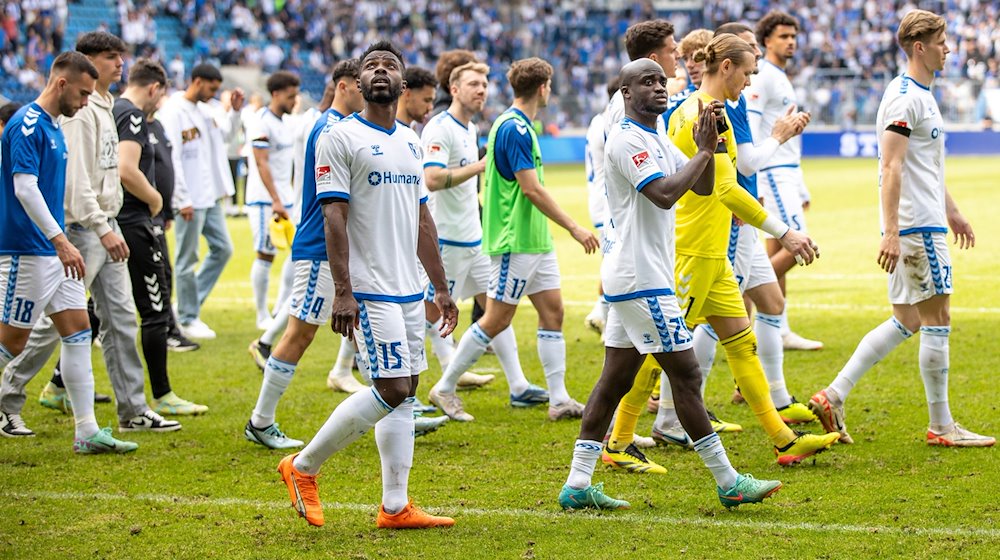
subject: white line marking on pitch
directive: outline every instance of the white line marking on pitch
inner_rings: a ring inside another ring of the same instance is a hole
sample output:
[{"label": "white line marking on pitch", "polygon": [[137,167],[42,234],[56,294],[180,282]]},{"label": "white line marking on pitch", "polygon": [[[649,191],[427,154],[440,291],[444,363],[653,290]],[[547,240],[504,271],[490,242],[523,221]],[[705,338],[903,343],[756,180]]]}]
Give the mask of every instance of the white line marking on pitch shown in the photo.
[{"label": "white line marking on pitch", "polygon": [[[570,514],[552,511],[509,508],[428,508],[429,511],[460,516],[485,516],[528,517],[549,520],[568,520],[574,517],[605,522],[647,523],[718,528],[740,528],[766,530],[795,530],[840,533],[890,534],[906,536],[970,536],[994,538],[1000,537],[1000,529],[969,527],[904,527],[803,522],[793,523],[733,519],[685,518],[654,515],[650,516],[621,512],[600,514],[588,512],[579,512]],[[284,509],[291,505],[286,501],[267,501],[236,498],[206,498],[153,494],[124,495],[120,494],[69,492],[39,492],[4,492],[0,496],[21,500],[26,499],[41,499],[79,502],[87,500],[140,502],[144,501],[194,507],[203,506],[243,506],[264,509]],[[377,506],[371,504],[325,502],[324,510],[338,510],[364,512],[373,512]]]}]

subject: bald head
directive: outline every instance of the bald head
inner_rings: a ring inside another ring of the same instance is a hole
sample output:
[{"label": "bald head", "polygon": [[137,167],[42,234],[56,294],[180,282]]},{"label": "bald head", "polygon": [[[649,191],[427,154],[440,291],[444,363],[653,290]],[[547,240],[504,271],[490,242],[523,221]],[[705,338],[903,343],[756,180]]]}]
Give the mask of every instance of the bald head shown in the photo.
[{"label": "bald head", "polygon": [[654,124],[657,116],[661,114],[666,110],[668,103],[668,97],[666,88],[667,78],[661,66],[656,62],[647,58],[642,58],[631,62],[624,66],[620,72],[621,90],[623,96],[626,115],[640,122],[647,123],[651,120]]},{"label": "bald head", "polygon": [[648,74],[655,74],[665,76],[661,66],[651,59],[645,58],[641,58],[628,63],[621,69],[619,77],[622,86],[630,85],[635,81]]}]

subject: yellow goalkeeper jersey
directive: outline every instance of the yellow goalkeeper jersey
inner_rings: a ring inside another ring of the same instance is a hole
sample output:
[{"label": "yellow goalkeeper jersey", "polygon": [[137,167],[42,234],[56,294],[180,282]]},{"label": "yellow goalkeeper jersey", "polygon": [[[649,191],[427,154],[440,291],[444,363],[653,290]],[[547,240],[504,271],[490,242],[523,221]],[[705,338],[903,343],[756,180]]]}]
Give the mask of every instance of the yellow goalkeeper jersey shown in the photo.
[{"label": "yellow goalkeeper jersey", "polygon": [[[726,258],[732,214],[757,228],[762,225],[768,215],[760,203],[738,184],[736,167],[737,147],[734,134],[725,111],[722,111],[728,128],[720,137],[721,144],[715,155],[715,182],[713,192],[710,196],[701,196],[691,191],[682,196],[676,207],[676,254],[712,258]],[[671,115],[667,128],[669,138],[687,157],[693,157],[698,150],[694,137],[693,128],[698,119],[698,100],[706,105],[714,101],[712,97],[700,90],[693,94]]]}]

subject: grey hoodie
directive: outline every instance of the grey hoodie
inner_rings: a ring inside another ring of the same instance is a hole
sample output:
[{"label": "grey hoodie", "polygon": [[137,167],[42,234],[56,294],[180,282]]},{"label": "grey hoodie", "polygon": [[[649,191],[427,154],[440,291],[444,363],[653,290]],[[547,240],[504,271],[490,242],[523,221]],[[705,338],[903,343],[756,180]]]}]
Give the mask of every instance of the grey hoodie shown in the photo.
[{"label": "grey hoodie", "polygon": [[65,201],[65,225],[79,224],[93,231],[100,237],[112,230],[107,221],[117,215],[123,204],[123,194],[118,169],[118,134],[113,112],[114,97],[109,94],[105,97],[96,91],[90,97],[87,105],[71,118],[61,117],[61,123],[68,148]]}]

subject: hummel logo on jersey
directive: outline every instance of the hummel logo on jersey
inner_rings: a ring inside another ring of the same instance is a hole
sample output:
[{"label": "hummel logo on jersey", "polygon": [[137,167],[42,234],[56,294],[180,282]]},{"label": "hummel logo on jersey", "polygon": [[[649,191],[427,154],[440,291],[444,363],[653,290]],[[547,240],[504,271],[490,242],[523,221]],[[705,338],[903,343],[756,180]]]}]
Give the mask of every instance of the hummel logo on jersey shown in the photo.
[{"label": "hummel logo on jersey", "polygon": [[637,168],[641,167],[649,158],[649,152],[644,150],[644,151],[638,153],[631,156],[632,161]]},{"label": "hummel logo on jersey", "polygon": [[372,154],[370,155],[374,156],[378,156],[383,155],[380,145],[375,144],[377,145],[371,145]]},{"label": "hummel logo on jersey", "polygon": [[332,181],[331,171],[331,167],[327,165],[322,166],[317,166],[315,169],[315,177],[317,186],[324,184],[330,184]]},{"label": "hummel logo on jersey", "polygon": [[143,119],[142,115],[130,115],[129,117],[131,124],[129,125],[129,129],[132,133],[137,135],[141,132]]},{"label": "hummel logo on jersey", "polygon": [[652,336],[648,333],[643,333],[643,342],[646,344],[652,344],[653,342]]},{"label": "hummel logo on jersey", "polygon": [[26,137],[29,137],[34,133],[35,129],[34,127],[29,128],[23,125],[22,124],[21,130],[22,134]]},{"label": "hummel logo on jersey", "polygon": [[515,123],[516,129],[517,130],[519,134],[523,135],[527,134],[528,130],[526,126],[522,124],[518,123]]}]

